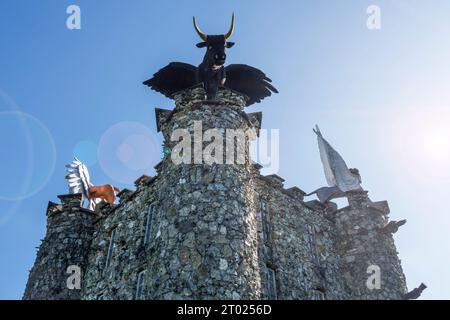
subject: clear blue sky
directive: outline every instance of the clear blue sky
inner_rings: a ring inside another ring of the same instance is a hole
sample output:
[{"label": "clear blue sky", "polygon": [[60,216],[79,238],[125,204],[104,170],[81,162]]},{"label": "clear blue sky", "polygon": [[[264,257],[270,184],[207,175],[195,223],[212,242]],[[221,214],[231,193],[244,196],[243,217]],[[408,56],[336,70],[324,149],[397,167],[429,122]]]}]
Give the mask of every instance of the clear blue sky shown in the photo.
[{"label": "clear blue sky", "polygon": [[[429,287],[422,298],[450,299],[450,277],[448,273],[450,258],[450,215],[447,198],[450,187],[450,37],[449,2],[444,0],[426,1],[411,0],[285,1],[238,0],[228,1],[140,1],[96,0],[49,1],[2,0],[0,6],[0,298],[16,299],[21,298],[36,250],[45,233],[47,201],[57,201],[56,195],[67,193],[64,166],[76,154],[89,165],[93,183],[113,183],[122,188],[142,174],[154,174],[152,167],[161,157],[161,135],[156,133],[154,107],[172,108],[172,102],[140,84],[169,61],[201,62],[203,51],[194,47],[198,40],[191,24],[192,15],[196,16],[202,29],[208,33],[222,33],[228,28],[231,11],[236,13],[236,25],[233,41],[237,43],[229,52],[228,63],[247,63],[263,69],[272,79],[281,93],[252,107],[248,111],[263,111],[263,128],[280,128],[280,174],[288,187],[296,185],[308,192],[325,184],[315,137],[311,129],[317,122],[328,140],[345,158],[349,166],[360,168],[364,186],[373,201],[388,199],[393,220],[406,218],[409,222],[394,236],[410,290],[424,281]],[[66,9],[71,3],[81,6],[82,30],[67,30],[66,25]],[[376,3],[381,9],[381,30],[375,31],[366,29],[366,7]],[[125,139],[131,150],[118,150],[117,142]]]}]

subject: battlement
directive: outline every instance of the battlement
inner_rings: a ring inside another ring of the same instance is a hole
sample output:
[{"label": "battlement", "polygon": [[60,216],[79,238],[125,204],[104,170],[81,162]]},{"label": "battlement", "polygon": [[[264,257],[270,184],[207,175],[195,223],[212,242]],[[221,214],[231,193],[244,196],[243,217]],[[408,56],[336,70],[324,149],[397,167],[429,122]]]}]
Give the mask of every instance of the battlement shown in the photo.
[{"label": "battlement", "polygon": [[69,275],[67,271],[70,266],[78,266],[82,271],[86,269],[87,257],[91,249],[91,241],[94,234],[94,222],[97,217],[96,213],[90,210],[81,207],[82,202],[82,198],[81,194],[69,194],[57,196],[61,201],[61,205],[50,201],[47,208],[47,228],[45,237],[42,242],[37,253],[36,262],[30,272],[29,278],[23,298],[26,299],[81,299],[81,294],[80,290],[70,290],[67,286],[67,279]]},{"label": "battlement", "polygon": [[221,87],[219,89],[215,100],[205,100],[206,93],[201,84],[196,86],[176,92],[172,96],[175,102],[177,108],[182,109],[194,109],[200,106],[205,105],[211,107],[218,107],[227,105],[227,106],[240,109],[245,107],[246,103],[249,98],[244,94],[240,93],[229,88]]}]

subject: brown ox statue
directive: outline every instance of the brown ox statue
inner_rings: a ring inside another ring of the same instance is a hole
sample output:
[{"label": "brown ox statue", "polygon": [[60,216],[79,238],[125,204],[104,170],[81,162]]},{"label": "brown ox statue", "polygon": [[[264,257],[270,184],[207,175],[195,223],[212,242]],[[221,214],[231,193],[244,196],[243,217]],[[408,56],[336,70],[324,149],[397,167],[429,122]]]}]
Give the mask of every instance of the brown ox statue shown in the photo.
[{"label": "brown ox statue", "polygon": [[100,186],[90,186],[89,189],[89,201],[91,201],[95,199],[101,199],[105,200],[108,204],[114,205],[115,199],[115,194],[116,192],[120,192],[119,188],[116,187],[111,185],[102,185]]}]

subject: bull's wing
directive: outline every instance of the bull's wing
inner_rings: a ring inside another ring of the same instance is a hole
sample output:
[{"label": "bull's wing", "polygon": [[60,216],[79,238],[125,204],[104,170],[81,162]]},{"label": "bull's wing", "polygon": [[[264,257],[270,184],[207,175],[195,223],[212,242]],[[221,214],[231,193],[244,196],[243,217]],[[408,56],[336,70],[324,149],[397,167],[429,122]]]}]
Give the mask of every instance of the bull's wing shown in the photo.
[{"label": "bull's wing", "polygon": [[197,67],[190,64],[178,62],[173,62],[171,63],[154,74],[152,78],[145,81],[142,83],[148,86],[152,89],[163,94],[168,97],[171,98],[174,93],[188,88],[194,86],[199,83],[197,80]]},{"label": "bull's wing", "polygon": [[247,102],[247,106],[252,104],[261,102],[262,99],[269,96],[273,93],[278,93],[277,89],[271,84],[271,80],[259,69],[243,64],[232,64],[226,67],[226,80],[224,86],[246,95],[250,98]]}]

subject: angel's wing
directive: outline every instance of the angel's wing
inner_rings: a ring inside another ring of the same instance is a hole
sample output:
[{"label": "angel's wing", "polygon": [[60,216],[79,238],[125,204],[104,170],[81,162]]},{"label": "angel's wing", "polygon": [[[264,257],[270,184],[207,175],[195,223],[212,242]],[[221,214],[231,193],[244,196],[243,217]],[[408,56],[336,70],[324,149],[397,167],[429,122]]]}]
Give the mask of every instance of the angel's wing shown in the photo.
[{"label": "angel's wing", "polygon": [[78,193],[82,193],[84,198],[88,199],[89,195],[89,187],[93,184],[91,184],[88,170],[86,166],[80,161],[76,158],[75,158],[70,164],[66,165],[67,171],[66,179],[69,185],[69,191],[71,194]]},{"label": "angel's wing", "polygon": [[353,175],[349,170],[344,160],[336,150],[326,141],[322,135],[317,125],[315,131],[314,131],[317,135],[320,155],[328,185],[331,187],[337,186],[341,191],[345,192],[353,190],[357,190],[361,189],[360,183],[358,178]]},{"label": "angel's wing", "polygon": [[271,84],[271,80],[259,69],[243,64],[231,64],[225,68],[226,74],[226,80],[224,86],[246,95],[250,98],[247,102],[247,106],[252,104],[261,102],[262,99],[269,96],[273,93],[278,93],[277,89]]},{"label": "angel's wing", "polygon": [[171,63],[154,74],[152,78],[145,81],[143,84],[148,86],[152,89],[163,94],[171,99],[173,94],[177,92],[188,88],[196,85],[200,82],[197,79],[197,67],[190,64],[178,62],[173,62]]}]

